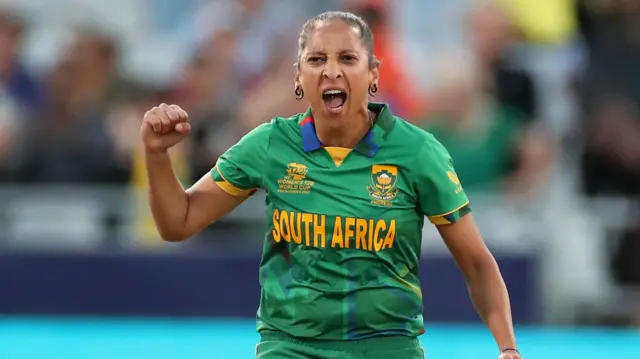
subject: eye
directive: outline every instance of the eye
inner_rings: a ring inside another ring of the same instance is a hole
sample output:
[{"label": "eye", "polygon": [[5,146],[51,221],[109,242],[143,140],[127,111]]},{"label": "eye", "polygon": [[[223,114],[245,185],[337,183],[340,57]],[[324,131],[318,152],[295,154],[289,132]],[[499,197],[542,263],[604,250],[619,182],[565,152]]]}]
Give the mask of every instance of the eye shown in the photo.
[{"label": "eye", "polygon": [[312,64],[319,63],[322,61],[322,58],[318,56],[312,56],[308,58],[307,61],[308,62]]},{"label": "eye", "polygon": [[352,62],[354,62],[358,60],[356,56],[354,55],[343,55],[342,58],[343,61]]}]

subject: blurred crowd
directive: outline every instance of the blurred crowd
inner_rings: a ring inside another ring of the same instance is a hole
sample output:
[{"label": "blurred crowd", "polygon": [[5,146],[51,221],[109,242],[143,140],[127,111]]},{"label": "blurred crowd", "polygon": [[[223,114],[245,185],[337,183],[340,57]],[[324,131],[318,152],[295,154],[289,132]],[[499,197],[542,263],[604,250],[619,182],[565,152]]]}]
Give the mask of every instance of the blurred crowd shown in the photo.
[{"label": "blurred crowd", "polygon": [[611,230],[606,235],[617,243],[612,252],[612,265],[614,278],[627,288],[628,302],[634,303],[636,316],[633,321],[640,324],[640,253],[640,216],[637,205],[637,199],[640,192],[640,108],[640,72],[636,65],[640,59],[640,2],[631,0],[591,1],[580,5],[577,10],[581,33],[586,49],[587,66],[583,74],[576,82],[581,114],[579,130],[582,136],[581,169],[582,189],[588,197],[619,197],[630,198],[631,208],[622,215],[628,225],[624,228]]},{"label": "blurred crowd", "polygon": [[[245,0],[230,4],[237,6],[233,20],[225,19],[225,25],[215,26],[188,59],[177,82],[161,88],[139,83],[121,74],[118,67],[121,50],[118,40],[96,26],[84,25],[73,28],[73,35],[65,44],[60,57],[47,73],[35,77],[21,61],[20,48],[29,26],[25,20],[8,11],[0,12],[0,72],[4,91],[1,99],[0,178],[4,181],[23,183],[105,183],[127,185],[136,175],[137,133],[141,116],[146,109],[161,102],[178,103],[189,112],[195,130],[189,142],[179,155],[184,163],[184,178],[192,181],[212,167],[220,154],[252,128],[274,116],[287,116],[305,110],[305,104],[292,96],[292,66],[297,34],[306,12],[293,21],[276,21],[267,1]],[[412,83],[411,73],[404,68],[403,57],[395,47],[398,42],[389,13],[393,8],[383,1],[346,1],[341,8],[361,14],[372,26],[376,40],[375,54],[383,60],[381,90],[375,100],[388,102],[397,114],[430,130],[449,148],[469,189],[523,191],[543,180],[553,157],[549,140],[539,128],[539,105],[532,76],[511,65],[508,55],[510,45],[522,39],[503,8],[496,6],[483,6],[471,11],[461,23],[472,41],[470,53],[453,57],[438,69],[434,90],[429,93],[419,84]],[[478,155],[487,161],[475,161]]]},{"label": "blurred crowd", "polygon": [[[0,12],[0,71],[3,91],[0,106],[0,180],[21,183],[93,183],[128,184],[136,175],[137,132],[141,116],[146,109],[161,102],[178,103],[189,112],[195,131],[180,156],[184,162],[185,178],[192,181],[211,168],[220,154],[252,128],[274,116],[286,116],[305,110],[305,104],[294,99],[291,83],[297,33],[307,14],[302,10],[292,21],[277,21],[268,1],[244,0],[230,3],[235,16],[215,19],[225,25],[212,26],[206,37],[188,57],[177,81],[161,88],[139,83],[118,71],[121,52],[118,40],[96,26],[86,25],[75,27],[54,65],[44,74],[33,75],[21,61],[20,50],[29,26],[27,21],[8,11]],[[383,62],[380,92],[375,100],[389,102],[395,113],[432,131],[450,150],[468,190],[497,191],[525,193],[544,180],[554,157],[553,142],[541,125],[540,103],[533,77],[509,58],[511,48],[527,40],[505,8],[491,4],[471,7],[459,22],[470,42],[466,50],[434,65],[436,75],[428,91],[412,77],[397,46],[399,42],[390,13],[394,8],[385,1],[351,1],[343,1],[341,8],[361,14],[372,26],[376,40],[375,53]]]},{"label": "blurred crowd", "polygon": [[[213,167],[218,156],[251,129],[275,116],[288,116],[305,110],[306,104],[295,100],[292,82],[298,32],[305,18],[328,7],[352,11],[364,17],[374,30],[376,55],[382,60],[380,91],[374,100],[388,102],[395,113],[433,133],[449,149],[466,190],[508,196],[532,197],[550,185],[550,174],[557,166],[575,167],[578,192],[588,197],[611,196],[635,197],[640,189],[640,118],[640,2],[631,0],[466,1],[456,26],[464,36],[462,51],[428,55],[426,59],[412,58],[402,50],[394,0],[347,0],[300,6],[302,10],[281,12],[276,1],[262,0],[206,1],[196,12],[209,14],[207,31],[194,51],[184,52],[185,64],[173,84],[159,86],[124,75],[119,69],[122,55],[121,40],[91,23],[75,27],[54,65],[45,72],[31,72],[20,53],[31,21],[7,8],[0,12],[0,181],[12,184],[78,184],[143,185],[138,132],[143,112],[162,102],[178,104],[188,111],[194,131],[185,146],[174,151],[181,178],[190,183]],[[640,283],[640,228],[633,225],[610,235],[622,240],[612,256],[618,279],[625,283]],[[540,77],[527,62],[530,49],[566,54],[559,59],[567,63],[562,79]],[[567,116],[568,128],[560,131],[545,109],[559,99],[557,93],[565,95],[578,109]],[[422,84],[414,66],[430,67],[429,85]],[[637,211],[628,211],[628,223],[640,223]],[[413,33],[415,39],[430,35]],[[172,51],[172,44],[167,44],[164,51]],[[559,162],[568,158],[576,164]]]}]

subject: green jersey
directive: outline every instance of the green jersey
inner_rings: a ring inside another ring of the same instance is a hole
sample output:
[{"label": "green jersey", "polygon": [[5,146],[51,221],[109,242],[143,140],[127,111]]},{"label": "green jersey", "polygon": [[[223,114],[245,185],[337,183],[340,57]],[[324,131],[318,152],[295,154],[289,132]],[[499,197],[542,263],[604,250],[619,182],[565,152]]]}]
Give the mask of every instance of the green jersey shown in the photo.
[{"label": "green jersey", "polygon": [[369,109],[378,114],[376,124],[354,149],[326,147],[318,140],[311,111],[288,118],[277,118],[253,130],[221,156],[211,174],[222,189],[233,195],[247,196],[260,187],[267,192],[266,204],[269,221],[259,273],[262,290],[258,315],[258,331],[270,330],[284,332],[294,337],[330,340],[351,340],[383,335],[417,336],[423,332],[422,296],[418,275],[423,223],[425,215],[435,224],[453,223],[469,211],[468,200],[459,182],[447,151],[432,135],[393,115],[387,105],[371,103]]}]

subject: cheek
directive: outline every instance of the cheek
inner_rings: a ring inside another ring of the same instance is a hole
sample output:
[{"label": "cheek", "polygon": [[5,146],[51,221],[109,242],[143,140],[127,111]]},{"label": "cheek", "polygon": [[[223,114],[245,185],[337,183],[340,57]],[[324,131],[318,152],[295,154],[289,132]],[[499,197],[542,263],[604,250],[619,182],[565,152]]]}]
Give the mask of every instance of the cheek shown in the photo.
[{"label": "cheek", "polygon": [[319,72],[312,69],[307,68],[303,68],[300,72],[298,79],[300,83],[303,87],[309,86],[313,86],[314,83],[317,83],[319,76]]},{"label": "cheek", "polygon": [[351,87],[352,91],[362,92],[367,93],[370,83],[371,76],[368,70],[362,71],[364,70],[360,70],[350,73],[348,76],[349,83]]}]

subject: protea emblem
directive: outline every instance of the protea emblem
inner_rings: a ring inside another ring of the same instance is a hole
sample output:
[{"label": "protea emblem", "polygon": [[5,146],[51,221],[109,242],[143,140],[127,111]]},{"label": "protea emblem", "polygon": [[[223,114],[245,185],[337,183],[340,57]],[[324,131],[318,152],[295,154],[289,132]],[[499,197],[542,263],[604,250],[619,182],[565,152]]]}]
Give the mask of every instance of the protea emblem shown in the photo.
[{"label": "protea emblem", "polygon": [[380,165],[373,165],[372,168],[371,178],[372,184],[366,188],[373,199],[378,200],[388,201],[395,198],[399,190],[396,186],[397,182],[398,170],[396,166]]}]

